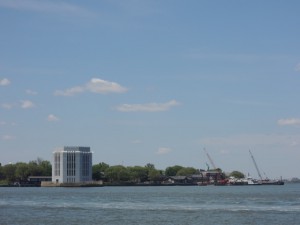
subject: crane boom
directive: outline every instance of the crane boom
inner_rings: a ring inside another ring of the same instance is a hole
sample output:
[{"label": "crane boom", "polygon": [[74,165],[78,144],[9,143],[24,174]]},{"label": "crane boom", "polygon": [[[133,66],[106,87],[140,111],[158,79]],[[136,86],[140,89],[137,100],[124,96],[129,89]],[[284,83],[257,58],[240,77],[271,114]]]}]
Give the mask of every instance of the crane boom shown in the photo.
[{"label": "crane boom", "polygon": [[250,155],[254,164],[257,171],[258,175],[259,176],[262,181],[263,179],[258,167],[253,155],[251,151],[249,150]]},{"label": "crane boom", "polygon": [[204,152],[205,152],[210,162],[214,169],[218,169],[217,168],[214,163],[212,159],[204,147]]}]

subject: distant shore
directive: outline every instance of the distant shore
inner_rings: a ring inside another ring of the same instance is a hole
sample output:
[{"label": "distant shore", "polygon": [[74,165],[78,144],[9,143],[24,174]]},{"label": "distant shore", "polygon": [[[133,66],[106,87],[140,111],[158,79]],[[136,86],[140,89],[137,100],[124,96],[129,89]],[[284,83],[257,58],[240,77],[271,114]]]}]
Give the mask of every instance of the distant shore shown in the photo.
[{"label": "distant shore", "polygon": [[[167,186],[165,187],[172,186],[214,186],[214,184],[203,184],[205,185],[191,183],[193,184],[170,183],[166,184],[156,183],[147,184],[147,183],[106,183],[99,183],[95,182],[93,183],[88,183],[68,184],[57,184],[59,185],[51,184],[45,184],[41,185],[33,184],[2,184],[1,183],[0,188],[3,187],[148,187]],[[299,184],[300,182],[296,182],[286,181],[285,179],[284,183],[287,184]],[[236,185],[222,185],[225,186],[238,186]],[[238,185],[241,186],[254,186],[252,185]],[[266,186],[264,185],[254,185],[257,186]],[[221,185],[217,185],[215,186],[219,186]]]}]

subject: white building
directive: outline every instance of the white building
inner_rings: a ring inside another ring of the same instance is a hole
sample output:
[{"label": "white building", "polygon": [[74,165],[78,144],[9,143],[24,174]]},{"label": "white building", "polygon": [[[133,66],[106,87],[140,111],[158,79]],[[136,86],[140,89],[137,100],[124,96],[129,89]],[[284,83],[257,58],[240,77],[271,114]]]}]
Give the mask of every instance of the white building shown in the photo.
[{"label": "white building", "polygon": [[52,178],[52,182],[59,183],[72,183],[87,182],[92,181],[92,152],[90,151],[90,147],[80,147],[66,146],[66,147],[53,151]]}]

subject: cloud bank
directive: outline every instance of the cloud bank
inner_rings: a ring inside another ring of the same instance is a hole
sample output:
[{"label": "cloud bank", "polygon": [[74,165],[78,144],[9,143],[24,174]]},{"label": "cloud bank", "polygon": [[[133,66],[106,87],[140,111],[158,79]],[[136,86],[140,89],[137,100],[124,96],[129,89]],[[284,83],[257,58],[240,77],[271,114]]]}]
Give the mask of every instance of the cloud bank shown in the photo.
[{"label": "cloud bank", "polygon": [[50,122],[54,122],[59,120],[60,119],[56,116],[52,114],[49,114],[47,118],[48,121]]},{"label": "cloud bank", "polygon": [[84,92],[88,92],[101,94],[116,93],[123,93],[127,91],[127,88],[123,87],[119,84],[117,83],[104,80],[97,78],[92,78],[87,84],[80,86],[76,86],[63,90],[56,90],[53,95],[60,96],[73,96]]},{"label": "cloud bank", "polygon": [[25,94],[32,95],[37,95],[37,92],[29,89],[28,89],[24,91],[27,93]]},{"label": "cloud bank", "polygon": [[6,78],[2,78],[4,79],[0,79],[0,86],[6,86],[10,84],[10,81]]},{"label": "cloud bank", "polygon": [[175,106],[178,106],[179,104],[180,103],[175,100],[171,100],[171,101],[164,103],[156,103],[138,104],[123,104],[119,106],[116,108],[118,111],[125,112],[157,112],[166,111]]},{"label": "cloud bank", "polygon": [[11,109],[16,105],[12,103],[4,103],[0,105],[2,106],[1,107],[5,109]]},{"label": "cloud bank", "polygon": [[291,126],[300,125],[300,119],[296,118],[289,118],[287,119],[281,119],[277,121],[278,125],[284,126],[288,126],[286,125]]},{"label": "cloud bank", "polygon": [[35,104],[29,100],[24,100],[22,101],[21,102],[21,108],[26,109],[35,107]]},{"label": "cloud bank", "polygon": [[161,147],[157,150],[156,154],[160,155],[164,155],[169,153],[173,151],[171,150],[173,149],[165,147]]},{"label": "cloud bank", "polygon": [[5,141],[9,141],[15,139],[15,137],[10,135],[4,135],[0,138]]},{"label": "cloud bank", "polygon": [[18,103],[5,103],[1,104],[1,107],[5,109],[9,109],[7,110],[14,108],[19,108],[19,107],[23,109],[25,109],[34,108],[35,106],[35,105],[32,101],[28,100],[22,100]]},{"label": "cloud bank", "polygon": [[96,15],[92,12],[88,10],[78,6],[74,4],[67,3],[62,1],[50,1],[30,0],[1,0],[0,3],[0,7],[23,11],[28,11],[40,13],[52,13],[64,15],[71,15],[85,17],[92,17]]}]

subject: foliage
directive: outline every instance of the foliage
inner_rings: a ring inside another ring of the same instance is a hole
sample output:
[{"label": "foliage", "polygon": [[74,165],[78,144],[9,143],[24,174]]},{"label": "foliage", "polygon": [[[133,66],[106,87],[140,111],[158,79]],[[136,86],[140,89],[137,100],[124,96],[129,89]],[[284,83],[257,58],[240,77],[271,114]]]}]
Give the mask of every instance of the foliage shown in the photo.
[{"label": "foliage", "polygon": [[16,175],[15,177],[16,165],[12,164],[8,164],[4,166],[3,165],[2,169],[4,177],[4,179],[5,179],[9,182],[11,183],[15,181]]},{"label": "foliage", "polygon": [[162,171],[154,169],[150,169],[148,173],[148,175],[149,181],[156,182],[156,181],[160,181],[162,176]]},{"label": "foliage", "polygon": [[110,166],[107,164],[103,162],[100,163],[92,166],[92,176],[93,180],[102,180],[106,178],[105,176],[105,172]]},{"label": "foliage", "polygon": [[18,181],[22,181],[26,180],[30,173],[29,172],[29,168],[28,164],[21,162],[17,163],[16,164],[15,176]]},{"label": "foliage", "polygon": [[176,175],[179,176],[186,176],[195,174],[199,174],[198,170],[192,167],[185,167],[181,168],[179,171],[178,170]]},{"label": "foliage", "polygon": [[242,172],[238,171],[235,171],[231,172],[229,176],[230,176],[240,179],[241,178],[245,178],[245,176]]},{"label": "foliage", "polygon": [[121,165],[115,165],[117,166],[112,166],[107,169],[105,173],[108,179],[111,183],[117,182],[128,181],[130,177],[130,176],[129,172],[127,168]]},{"label": "foliage", "polygon": [[45,160],[44,160],[42,161],[41,161],[39,165],[42,176],[51,176],[52,174],[52,166],[50,162]]},{"label": "foliage", "polygon": [[148,177],[148,168],[140,166],[135,166],[133,167],[128,167],[128,171],[130,175],[130,180],[134,182],[139,182],[137,183],[147,181]]},{"label": "foliage", "polygon": [[155,165],[150,163],[147,163],[145,166],[148,170],[155,169]]},{"label": "foliage", "polygon": [[178,165],[174,165],[176,166],[168,167],[166,168],[165,173],[166,176],[176,176],[178,171],[182,169],[183,167]]},{"label": "foliage", "polygon": [[50,162],[39,158],[35,160],[28,162],[30,163],[18,162],[15,164],[9,164],[2,166],[0,166],[0,180],[5,180],[9,183],[25,181],[27,180],[28,176],[51,176],[52,172],[52,167]]},{"label": "foliage", "polygon": [[1,163],[0,164],[0,180],[3,180],[4,178],[3,169]]},{"label": "foliage", "polygon": [[[111,166],[103,162],[101,162],[92,166],[92,176],[93,180],[102,180],[106,182],[115,183],[122,183],[126,182],[137,183],[149,182],[154,183],[161,181],[167,176],[188,176],[201,173],[200,171],[192,167],[185,167],[178,165],[167,167],[165,171],[161,170],[157,170],[153,164],[149,163],[144,166],[131,166],[127,167],[120,165]],[[33,160],[27,163],[19,162],[14,164],[0,165],[0,183],[6,183],[23,182],[28,180],[28,176],[51,176],[52,172],[52,167],[50,162],[37,157],[37,160]],[[234,171],[229,175],[238,178],[245,178],[244,174],[238,171]],[[221,172],[221,169],[216,169]]]}]

